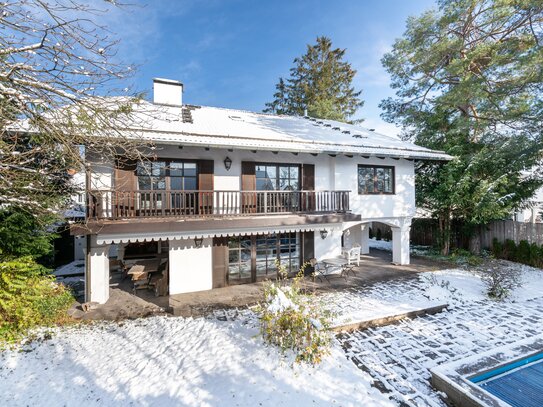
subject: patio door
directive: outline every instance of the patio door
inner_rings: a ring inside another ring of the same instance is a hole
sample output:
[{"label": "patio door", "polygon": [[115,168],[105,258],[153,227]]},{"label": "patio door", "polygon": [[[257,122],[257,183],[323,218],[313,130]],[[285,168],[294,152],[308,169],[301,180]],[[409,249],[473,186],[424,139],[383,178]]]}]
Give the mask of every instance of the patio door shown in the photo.
[{"label": "patio door", "polygon": [[293,233],[269,234],[266,235],[235,237],[228,239],[228,252],[227,283],[231,285],[255,282],[267,279],[273,279],[277,278],[277,268],[276,261],[280,261],[286,268],[288,274],[293,275],[297,273],[300,267],[301,262],[302,244],[299,232],[291,232]]}]

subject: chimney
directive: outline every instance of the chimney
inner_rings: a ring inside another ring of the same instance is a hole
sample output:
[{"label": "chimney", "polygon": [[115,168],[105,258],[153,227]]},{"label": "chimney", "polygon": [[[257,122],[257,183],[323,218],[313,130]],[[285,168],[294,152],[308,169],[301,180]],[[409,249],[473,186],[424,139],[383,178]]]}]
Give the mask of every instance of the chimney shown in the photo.
[{"label": "chimney", "polygon": [[182,106],[182,101],[183,85],[180,81],[158,78],[153,78],[153,102],[157,104],[173,106]]}]

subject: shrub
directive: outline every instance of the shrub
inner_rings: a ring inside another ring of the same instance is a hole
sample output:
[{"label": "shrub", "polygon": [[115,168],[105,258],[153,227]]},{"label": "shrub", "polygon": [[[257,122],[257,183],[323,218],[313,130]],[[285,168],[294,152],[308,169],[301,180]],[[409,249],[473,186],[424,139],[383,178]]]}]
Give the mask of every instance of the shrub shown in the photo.
[{"label": "shrub", "polygon": [[491,299],[501,300],[507,297],[513,289],[521,285],[519,273],[517,269],[503,267],[503,265],[497,264],[490,264],[488,268],[483,273],[481,277],[487,288],[487,294]]},{"label": "shrub", "polygon": [[382,240],[382,232],[380,228],[377,228],[376,234],[375,238],[377,239],[375,240]]},{"label": "shrub", "polygon": [[508,239],[505,241],[504,250],[504,258],[508,260],[515,261],[516,261],[516,243],[512,240]]},{"label": "shrub", "polygon": [[492,244],[492,254],[497,258],[503,258],[504,256],[504,245],[496,238],[494,238]]},{"label": "shrub", "polygon": [[66,312],[74,300],[72,295],[64,286],[54,282],[53,277],[47,274],[49,270],[36,263],[29,256],[10,261],[0,262],[0,342],[7,343],[13,342],[19,339],[31,329],[38,326],[50,326],[66,318]]},{"label": "shrub", "polygon": [[[311,295],[301,293],[300,286],[304,271],[308,264],[305,263],[289,286],[284,278],[279,278],[277,283],[270,283],[265,286],[264,293],[264,302],[259,306],[260,320],[260,329],[264,339],[268,343],[280,348],[283,353],[290,350],[294,352],[296,362],[306,362],[312,364],[318,364],[324,356],[328,354],[331,341],[330,322],[331,314],[321,308],[318,301]],[[286,275],[285,267],[276,261],[279,276]]]},{"label": "shrub", "polygon": [[521,240],[515,251],[515,255],[516,261],[521,263],[528,264],[530,263],[530,244],[525,240]]}]

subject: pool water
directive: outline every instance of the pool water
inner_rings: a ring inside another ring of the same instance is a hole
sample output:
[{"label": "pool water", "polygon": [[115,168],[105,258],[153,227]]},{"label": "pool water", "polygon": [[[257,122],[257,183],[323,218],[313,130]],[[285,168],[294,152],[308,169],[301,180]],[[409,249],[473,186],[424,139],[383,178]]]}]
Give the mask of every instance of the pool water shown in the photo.
[{"label": "pool water", "polygon": [[480,375],[471,378],[470,381],[476,384],[485,390],[514,407],[539,407],[543,406],[543,353],[539,353],[512,363],[502,366]]}]

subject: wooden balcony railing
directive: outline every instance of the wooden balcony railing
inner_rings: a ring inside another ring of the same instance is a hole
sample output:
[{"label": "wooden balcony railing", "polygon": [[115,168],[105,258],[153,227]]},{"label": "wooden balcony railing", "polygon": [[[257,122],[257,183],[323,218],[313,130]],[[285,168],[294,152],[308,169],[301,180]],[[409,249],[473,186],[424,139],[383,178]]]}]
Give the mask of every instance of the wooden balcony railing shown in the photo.
[{"label": "wooden balcony railing", "polygon": [[248,216],[270,214],[299,213],[344,213],[349,211],[349,191],[179,191],[167,190],[147,191],[143,190],[131,191],[92,190],[87,192],[87,217],[97,219],[116,219],[158,217],[179,217],[184,218],[195,217]]}]

